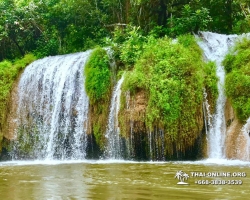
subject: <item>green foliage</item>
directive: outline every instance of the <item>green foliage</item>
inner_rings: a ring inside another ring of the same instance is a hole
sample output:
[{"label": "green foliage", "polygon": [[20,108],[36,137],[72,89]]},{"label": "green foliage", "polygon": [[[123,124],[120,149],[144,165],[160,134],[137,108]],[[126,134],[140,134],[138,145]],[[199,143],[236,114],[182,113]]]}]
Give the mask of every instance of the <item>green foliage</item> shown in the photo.
[{"label": "green foliage", "polygon": [[178,43],[182,44],[184,47],[189,49],[193,54],[193,56],[197,56],[196,59],[199,60],[203,53],[202,51],[197,44],[197,42],[194,38],[193,35],[187,34],[183,35],[178,36]]},{"label": "green foliage", "polygon": [[250,49],[249,51],[250,45],[250,40],[244,38],[238,42],[230,54],[227,55],[223,63],[227,72],[226,81],[225,88],[226,86],[226,93],[232,103],[232,105],[236,112],[237,118],[243,122],[250,117]]},{"label": "green foliage", "polygon": [[0,0],[0,60],[19,58],[28,52],[32,52],[38,57],[43,57],[49,55],[62,54],[82,51],[102,44],[103,38],[112,36],[115,29],[118,27],[121,33],[128,36],[130,27],[140,27],[140,32],[144,33],[137,35],[138,31],[133,31],[128,38],[124,37],[127,41],[124,45],[124,53],[120,54],[123,61],[130,65],[137,59],[142,49],[141,43],[145,38],[138,35],[145,36],[149,34],[156,38],[165,36],[166,35],[175,37],[181,34],[195,32],[202,30],[208,30],[221,33],[241,33],[249,30],[249,4],[248,0],[240,1],[242,0],[221,0],[213,1],[201,0],[183,1],[179,0],[159,1],[152,0],[128,1],[102,0],[97,1],[89,0],[45,0],[41,1],[35,0],[23,0],[19,1],[9,0]]},{"label": "green foliage", "polygon": [[155,25],[155,27],[154,25],[151,31],[150,29],[149,35],[154,37],[155,38],[159,38],[165,36],[167,34],[168,30],[166,27],[160,26]]},{"label": "green foliage", "polygon": [[111,95],[110,91],[109,93],[110,94],[106,96],[106,99],[93,103],[90,104],[90,116],[89,120],[90,120],[91,133],[93,133],[95,140],[97,144],[101,150],[104,150],[106,142],[106,140],[104,136],[106,129],[107,122],[109,111],[109,107]]},{"label": "green foliage", "polygon": [[243,65],[247,65],[249,63],[250,53],[249,46],[250,48],[250,40],[246,39],[248,38],[243,38],[242,41],[238,42],[235,47],[232,51],[231,53],[227,54],[225,59],[223,62],[226,72],[229,73],[234,70],[236,69],[240,69]]},{"label": "green foliage", "polygon": [[234,21],[233,32],[237,34],[245,33],[250,32],[250,11],[249,7],[250,5],[250,1],[248,0],[235,0],[234,3],[235,4],[240,8],[240,11],[236,10],[239,12],[233,12],[235,13],[235,17],[237,16],[238,20],[236,19],[234,19]]},{"label": "green foliage", "polygon": [[0,128],[1,126],[0,133],[0,141],[2,140],[3,134],[3,130],[5,127],[7,116],[7,112],[9,99],[11,90],[14,82],[17,78],[21,71],[23,69],[30,63],[34,61],[36,59],[33,54],[29,54],[24,57],[24,58],[17,60],[13,62],[7,61],[0,62],[0,111],[1,109],[0,118]]},{"label": "green foliage", "polygon": [[109,60],[108,56],[105,50],[99,47],[92,51],[92,53],[85,67],[85,77],[86,75],[85,83],[85,88],[90,100],[90,121],[91,133],[93,133],[96,141],[99,147],[103,150],[105,142],[104,136],[107,120],[108,115],[112,84],[111,79],[111,74]]},{"label": "green foliage", "polygon": [[[205,88],[208,95],[209,102],[212,109],[215,108],[216,100],[218,96],[218,90],[217,86],[218,78],[216,75],[216,64],[213,62],[209,62],[205,64],[203,62],[203,84]],[[184,46],[186,48],[188,48],[193,57],[195,56],[194,60],[195,59],[200,60],[201,56],[203,55],[202,51],[197,44],[192,35],[182,35],[178,37],[178,42]]]},{"label": "green foliage", "polygon": [[246,33],[250,32],[250,20],[248,19],[245,19],[237,21],[234,27],[233,28],[233,32],[237,34]]},{"label": "green foliage", "polygon": [[38,6],[39,3],[36,4],[32,1],[26,1],[26,3],[19,3],[18,1],[8,0],[4,0],[0,2],[0,44],[1,60],[6,58],[11,59],[18,57],[24,56],[25,53],[30,52],[36,47],[36,40],[40,38],[43,33],[41,24],[43,20],[40,13],[43,6],[41,5]]},{"label": "green foliage", "polygon": [[204,83],[206,91],[208,95],[208,99],[210,103],[211,108],[213,109],[215,108],[216,100],[218,96],[218,90],[217,86],[218,78],[216,75],[216,64],[213,62],[208,62],[208,63],[204,65]]},{"label": "green foliage", "polygon": [[102,131],[103,131],[101,127],[100,128],[101,124],[99,123],[94,123],[93,130],[93,135],[94,133],[95,140],[97,143],[97,145],[101,148],[99,149],[104,149],[104,144],[105,144],[103,140],[103,135]]},{"label": "green foliage", "polygon": [[38,57],[42,57],[50,55],[54,55],[60,53],[71,53],[88,49],[101,43],[101,39],[107,34],[107,30],[103,27],[103,23],[106,19],[106,14],[100,12],[100,8],[96,6],[96,2],[88,0],[78,1],[52,0],[36,1],[30,0],[24,1],[2,0],[0,3],[0,60],[7,58],[12,59],[23,56],[26,52],[33,52]]},{"label": "green foliage", "polygon": [[169,20],[170,30],[170,35],[174,35],[172,36],[193,32],[197,33],[198,31],[207,30],[208,24],[213,21],[212,20],[211,16],[209,15],[209,11],[207,8],[203,8],[203,7],[200,9],[194,10],[189,6],[191,5],[185,5],[183,8],[181,13],[181,17],[176,18],[175,16],[170,22]]},{"label": "green foliage", "polygon": [[151,128],[156,125],[164,129],[168,134],[170,138],[174,141],[178,139],[183,140],[190,144],[196,136],[199,128],[196,117],[202,112],[200,106],[202,102],[202,92],[205,82],[203,82],[203,65],[201,52],[195,42],[194,37],[188,35],[181,37],[179,42],[176,42],[168,38],[158,39],[152,39],[145,45],[145,49],[142,55],[135,64],[135,67],[133,71],[126,74],[123,87],[124,91],[129,90],[132,94],[139,89],[142,89],[146,91],[148,98],[148,102],[146,112],[146,118],[147,126]]},{"label": "green foliage", "polygon": [[37,42],[37,46],[38,44],[37,48],[34,53],[35,53],[36,57],[39,58],[43,58],[43,57],[56,55],[58,52],[59,46],[58,41],[52,38],[53,39],[47,40],[49,41],[39,40]]},{"label": "green foliage", "polygon": [[16,79],[22,69],[26,67],[27,65],[35,60],[35,57],[31,54],[29,54],[24,57],[24,58],[17,60],[13,63],[9,61],[6,61],[6,60],[0,63],[0,102],[2,103],[1,110],[4,109],[4,105],[6,105],[6,101],[8,100],[8,96],[12,87],[13,83]]},{"label": "green foliage", "polygon": [[113,35],[112,39],[110,38],[106,38],[106,42],[105,40],[106,45],[111,46],[114,52],[114,56],[119,66],[117,67],[122,67],[119,65],[125,65],[128,67],[126,68],[131,68],[134,64],[136,60],[138,60],[141,55],[143,51],[143,46],[145,43],[147,39],[147,37],[143,36],[140,27],[130,26],[130,25],[123,29],[116,28],[114,32],[113,31]]},{"label": "green foliage", "polygon": [[99,47],[94,50],[91,55],[85,67],[85,74],[86,78],[85,85],[86,91],[89,97],[91,103],[94,103],[98,101],[98,100],[105,99],[107,96],[111,86],[111,73],[109,63],[109,59],[107,54],[105,50]]},{"label": "green foliage", "polygon": [[14,61],[14,66],[12,66],[18,70],[23,69],[27,66],[27,65],[36,60],[36,57],[32,54],[29,54],[25,55],[22,59],[18,59]]},{"label": "green foliage", "polygon": [[128,35],[125,39],[125,40],[122,44],[121,49],[121,53],[120,55],[121,61],[128,65],[130,65],[134,64],[136,60],[138,60],[141,55],[143,51],[143,43],[145,42],[146,38],[139,33],[139,28],[133,27],[132,30],[127,33]]}]

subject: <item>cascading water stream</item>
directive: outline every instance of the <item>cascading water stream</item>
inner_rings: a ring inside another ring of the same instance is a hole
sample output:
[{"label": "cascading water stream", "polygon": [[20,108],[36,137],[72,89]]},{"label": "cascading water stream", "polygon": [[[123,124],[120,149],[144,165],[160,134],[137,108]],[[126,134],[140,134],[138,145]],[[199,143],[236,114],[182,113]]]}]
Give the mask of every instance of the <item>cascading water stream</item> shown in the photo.
[{"label": "cascading water stream", "polygon": [[210,126],[208,140],[208,144],[209,148],[208,153],[209,158],[215,158],[220,159],[225,157],[224,147],[226,127],[225,119],[224,110],[226,99],[224,90],[225,74],[224,67],[222,66],[222,62],[230,47],[234,42],[238,35],[224,35],[208,32],[201,32],[201,36],[199,37],[203,40],[198,42],[199,46],[203,49],[206,59],[210,61],[214,61],[217,65],[216,74],[219,80],[218,83],[218,98],[216,102],[216,110],[212,122],[212,126]]},{"label": "cascading water stream", "polygon": [[[60,56],[49,57],[35,61],[27,67],[21,77],[18,88],[19,95],[18,112],[18,128],[16,131],[17,142],[15,144],[15,152],[13,152],[14,157],[18,158],[23,150],[25,146],[33,146],[34,149],[23,153],[28,154],[32,152],[31,158],[42,159],[81,159],[85,158],[86,151],[87,137],[86,133],[89,102],[84,86],[85,78],[83,74],[83,70],[91,51]],[[20,142],[20,137],[22,138]]]},{"label": "cascading water stream", "polygon": [[124,76],[122,76],[122,77],[117,83],[113,91],[112,96],[111,102],[110,111],[109,115],[108,120],[107,130],[105,136],[107,140],[106,153],[105,151],[106,155],[107,158],[116,159],[120,159],[122,158],[121,145],[120,131],[118,121],[118,115],[120,106],[121,86],[124,80]]}]

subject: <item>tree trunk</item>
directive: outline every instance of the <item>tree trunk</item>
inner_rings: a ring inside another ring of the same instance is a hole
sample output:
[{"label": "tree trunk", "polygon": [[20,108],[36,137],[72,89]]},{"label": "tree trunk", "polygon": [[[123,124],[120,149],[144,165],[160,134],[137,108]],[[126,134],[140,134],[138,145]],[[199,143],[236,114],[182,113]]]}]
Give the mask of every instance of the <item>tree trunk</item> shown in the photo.
[{"label": "tree trunk", "polygon": [[227,20],[228,30],[230,32],[232,32],[233,23],[232,14],[232,0],[227,0],[226,3],[226,11],[227,15],[225,16],[227,16]]},{"label": "tree trunk", "polygon": [[166,26],[167,18],[168,17],[167,14],[167,8],[168,0],[160,0],[159,4],[160,8],[159,6],[158,21],[158,25],[161,26]]},{"label": "tree trunk", "polygon": [[126,12],[125,10],[126,14],[126,21],[125,21],[127,25],[129,22],[130,8],[130,0],[126,0]]}]

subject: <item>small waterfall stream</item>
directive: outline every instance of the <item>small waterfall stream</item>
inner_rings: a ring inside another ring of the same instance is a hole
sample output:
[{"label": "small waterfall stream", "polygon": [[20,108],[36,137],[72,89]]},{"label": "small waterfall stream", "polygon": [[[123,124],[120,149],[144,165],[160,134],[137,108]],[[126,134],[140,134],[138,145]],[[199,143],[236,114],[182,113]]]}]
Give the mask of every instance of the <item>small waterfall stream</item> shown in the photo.
[{"label": "small waterfall stream", "polygon": [[216,104],[216,110],[212,122],[212,126],[210,126],[208,140],[208,144],[209,148],[208,153],[209,158],[215,158],[219,159],[225,157],[224,147],[226,127],[225,119],[224,110],[226,99],[224,90],[225,74],[224,67],[222,66],[222,62],[229,49],[229,47],[233,45],[235,38],[237,38],[237,35],[224,35],[208,32],[202,32],[201,37],[202,41],[197,42],[202,49],[207,60],[213,61],[217,64],[216,74],[219,79],[218,84],[218,89],[219,93],[218,98]]},{"label": "small waterfall stream", "polygon": [[18,138],[14,150],[12,154],[14,158],[20,158],[24,150],[26,155],[30,153],[30,158],[43,159],[84,159],[86,150],[87,138],[86,131],[89,102],[84,86],[85,78],[83,74],[83,69],[91,51],[60,56],[49,57],[35,61],[27,67],[21,77],[18,88],[19,93],[18,114],[18,127],[16,134]]},{"label": "small waterfall stream", "polygon": [[148,139],[149,143],[148,141],[149,145],[149,154],[150,160],[153,160],[153,154],[152,141],[152,131],[150,131],[152,130],[148,131]]},{"label": "small waterfall stream", "polygon": [[121,145],[120,131],[118,121],[118,115],[120,106],[121,86],[123,82],[124,78],[124,76],[122,76],[122,77],[117,83],[113,91],[112,96],[110,108],[110,113],[109,113],[107,129],[105,136],[107,140],[106,153],[105,151],[106,155],[107,158],[116,159],[120,159],[122,158]]}]

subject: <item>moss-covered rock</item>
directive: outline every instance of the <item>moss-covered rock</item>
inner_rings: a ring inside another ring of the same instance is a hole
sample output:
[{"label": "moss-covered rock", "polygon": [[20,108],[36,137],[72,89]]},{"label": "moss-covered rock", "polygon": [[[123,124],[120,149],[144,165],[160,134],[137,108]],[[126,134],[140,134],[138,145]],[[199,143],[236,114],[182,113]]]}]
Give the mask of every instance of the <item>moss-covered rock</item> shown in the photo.
[{"label": "moss-covered rock", "polygon": [[25,67],[36,59],[34,55],[30,54],[26,55],[24,58],[17,60],[13,62],[8,61],[4,61],[0,63],[0,111],[1,109],[0,116],[0,151],[2,150],[1,146],[3,138],[4,132],[8,131],[7,130],[7,117],[9,110],[10,104],[9,106],[9,101],[10,95],[13,85],[13,84],[17,79],[20,74]]},{"label": "moss-covered rock", "polygon": [[111,75],[112,73],[110,69],[109,57],[108,56],[106,50],[99,47],[92,51],[92,53],[85,67],[85,77],[86,75],[85,85],[86,91],[89,97],[90,101],[89,128],[89,133],[93,133],[96,141],[100,148],[104,150],[105,141],[105,137],[104,137],[106,129],[106,125],[108,116],[110,100],[111,99],[112,83]]},{"label": "moss-covered rock", "polygon": [[225,84],[227,97],[229,98],[236,113],[237,118],[242,122],[246,121],[250,116],[250,39],[244,38],[238,42],[229,54],[228,54],[223,62],[227,73],[226,76],[226,82]]},{"label": "moss-covered rock", "polygon": [[86,78],[85,85],[86,91],[89,97],[91,103],[95,103],[100,100],[102,100],[109,96],[109,93],[111,85],[111,73],[109,63],[109,59],[106,51],[98,46],[92,53],[85,67],[85,74]]},{"label": "moss-covered rock", "polygon": [[[203,61],[202,52],[196,43],[194,37],[189,35],[179,37],[177,42],[167,37],[160,39],[150,39],[144,46],[144,51],[141,57],[135,63],[134,69],[126,74],[122,90],[124,94],[129,91],[131,99],[135,99],[132,105],[130,101],[130,106],[125,106],[127,103],[125,95],[123,95],[120,118],[120,124],[123,135],[128,136],[130,131],[129,124],[132,122],[137,129],[135,132],[143,132],[146,134],[150,132],[164,132],[164,139],[158,137],[157,141],[164,141],[164,153],[167,158],[178,152],[184,152],[196,145],[199,138],[203,128],[203,115],[202,111],[203,93],[203,88],[205,88],[210,98],[210,102],[214,106],[218,94],[217,87],[217,78],[215,72],[215,67],[214,63],[206,63]],[[139,110],[138,94],[143,94],[144,98],[143,109]],[[134,104],[135,108],[132,107]]]}]

